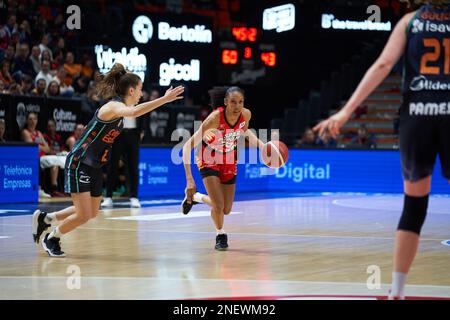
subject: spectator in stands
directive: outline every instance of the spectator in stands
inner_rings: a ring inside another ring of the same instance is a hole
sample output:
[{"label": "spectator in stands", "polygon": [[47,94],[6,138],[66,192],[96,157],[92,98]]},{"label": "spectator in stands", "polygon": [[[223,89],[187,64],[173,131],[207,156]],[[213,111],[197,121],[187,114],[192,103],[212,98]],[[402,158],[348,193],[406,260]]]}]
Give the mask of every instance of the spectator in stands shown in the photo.
[{"label": "spectator in stands", "polygon": [[0,79],[5,85],[7,87],[13,83],[15,82],[13,78],[10,73],[10,65],[9,61],[5,60],[3,60],[0,65]]},{"label": "spectator in stands", "polygon": [[55,57],[53,58],[55,59],[51,60],[51,69],[53,70],[57,70],[64,65],[64,54],[61,50],[57,49],[56,49],[53,56]]},{"label": "spectator in stands", "polygon": [[33,68],[36,74],[38,74],[41,70],[41,64],[40,57],[41,53],[39,47],[40,46],[33,46],[32,49],[30,57],[31,63],[32,61]]},{"label": "spectator in stands", "polygon": [[87,92],[90,80],[87,77],[79,75],[73,79],[73,83],[72,85],[74,89],[78,96],[79,95],[86,94],[86,92]]},{"label": "spectator in stands", "polygon": [[12,15],[9,15],[7,20],[6,21],[6,27],[9,34],[10,35],[12,35],[14,32],[19,30],[19,27],[17,23],[17,18],[15,14],[10,14]]},{"label": "spectator in stands", "polygon": [[100,98],[99,98],[95,89],[95,84],[92,80],[88,85],[88,89],[86,94],[81,95],[81,121],[85,123],[89,122],[92,117],[92,116],[96,110],[100,107]]},{"label": "spectator in stands", "polygon": [[310,127],[307,127],[303,135],[302,139],[298,142],[296,144],[297,147],[315,147],[316,145],[316,138],[314,133]]},{"label": "spectator in stands", "polygon": [[15,82],[19,82],[21,81],[21,77],[25,74],[35,77],[37,75],[34,71],[33,65],[31,60],[30,60],[28,56],[29,54],[29,48],[28,44],[20,44],[17,56],[14,60],[13,74],[13,78],[17,81]]},{"label": "spectator in stands", "polygon": [[337,146],[337,141],[330,136],[329,132],[325,132],[322,138],[320,137],[318,137],[316,141],[316,145],[319,147],[330,148],[336,148]]},{"label": "spectator in stands", "polygon": [[32,95],[37,96],[43,96],[45,95],[46,85],[47,87],[46,80],[42,78],[36,81],[36,86],[31,92]]},{"label": "spectator in stands", "polygon": [[6,89],[7,91],[6,87],[5,82],[4,84],[3,80],[0,79],[0,93],[4,93],[6,94],[7,92]]},{"label": "spectator in stands", "polygon": [[44,34],[41,39],[41,41],[39,45],[39,47],[41,51],[42,54],[44,51],[48,51],[50,55],[50,59],[53,60],[53,57],[51,49],[48,46],[48,45],[50,42],[50,35],[46,34]]},{"label": "spectator in stands", "polygon": [[92,57],[88,55],[84,55],[83,60],[83,62],[81,68],[81,75],[86,77],[90,79],[93,79],[94,71],[93,65],[93,61]]},{"label": "spectator in stands", "polygon": [[369,134],[368,130],[364,124],[361,124],[358,130],[357,136],[356,136],[351,140],[350,145],[351,147],[358,148],[376,148],[376,143],[373,139]]},{"label": "spectator in stands", "polygon": [[47,122],[47,131],[48,132],[43,135],[44,138],[47,142],[50,149],[48,153],[46,154],[51,155],[55,155],[63,151],[64,151],[64,146],[61,135],[57,133],[56,128],[56,124],[54,120],[50,118]]},{"label": "spectator in stands", "polygon": [[5,26],[2,26],[0,29],[0,48],[1,50],[5,50],[8,46],[10,42],[10,36],[6,30]]},{"label": "spectator in stands", "polygon": [[64,66],[64,68],[66,72],[65,84],[68,85],[72,85],[72,82],[74,78],[78,76],[81,72],[81,65],[76,63],[75,64],[75,59],[73,53],[71,52],[67,52],[65,61]]},{"label": "spectator in stands", "polygon": [[72,96],[74,92],[74,88],[71,85],[67,86],[64,82],[65,76],[66,78],[66,73],[64,67],[60,67],[57,73],[53,79],[51,79],[57,81],[60,86],[60,92],[61,96],[71,97]]},{"label": "spectator in stands", "polygon": [[53,26],[51,28],[51,34],[55,36],[53,37],[64,34],[64,33],[66,29],[66,21],[64,16],[62,13],[58,13],[53,22]]},{"label": "spectator in stands", "polygon": [[4,119],[0,119],[0,143],[6,142],[5,131],[6,133],[6,124]]},{"label": "spectator in stands", "polygon": [[21,88],[21,90],[23,95],[30,95],[32,94],[33,84],[33,79],[28,75],[24,75],[24,77],[22,77]]},{"label": "spectator in stands", "polygon": [[66,53],[67,49],[66,51],[65,41],[63,37],[60,37],[57,42],[56,47],[53,52],[55,54],[52,56],[57,57],[55,56],[61,52],[64,57],[65,52]]},{"label": "spectator in stands", "polygon": [[21,86],[18,84],[16,83],[12,83],[14,84],[11,84],[8,90],[9,92],[9,94],[14,95],[22,95],[22,93]]},{"label": "spectator in stands", "polygon": [[0,48],[6,49],[8,45],[10,42],[13,32],[18,32],[18,26],[16,20],[16,14],[12,14],[8,16],[6,25],[3,26],[0,30]]},{"label": "spectator in stands", "polygon": [[35,80],[36,81],[40,79],[44,79],[46,81],[47,87],[48,89],[48,86],[53,79],[53,77],[50,71],[50,61],[44,60],[42,63],[42,68],[41,70],[36,77]]},{"label": "spectator in stands", "polygon": [[10,44],[6,49],[4,55],[4,61],[7,61],[12,65],[15,55],[15,48],[14,46]]},{"label": "spectator in stands", "polygon": [[42,66],[43,61],[45,61],[45,60],[50,62],[51,63],[52,61],[50,53],[48,50],[43,50],[45,51],[41,53],[40,58],[40,62]]},{"label": "spectator in stands", "polygon": [[11,36],[10,43],[16,50],[16,54],[19,48],[20,42],[20,35],[18,31],[16,30],[15,32],[14,30]]},{"label": "spectator in stands", "polygon": [[73,133],[66,141],[66,145],[69,151],[71,151],[83,132],[84,128],[84,125],[80,123],[78,123],[77,125],[76,123],[75,129]]},{"label": "spectator in stands", "polygon": [[46,94],[47,97],[56,97],[60,96],[60,87],[57,81],[52,80],[47,87]]},{"label": "spectator in stands", "polygon": [[[50,150],[46,155],[57,155],[64,150],[64,144],[62,138],[56,131],[56,122],[52,119],[47,120],[47,133],[43,134],[44,138],[48,144]],[[61,197],[65,195],[58,191],[58,183],[59,165],[51,165],[50,168],[51,190],[51,196]]]},{"label": "spectator in stands", "polygon": [[[50,150],[48,145],[41,132],[36,129],[38,121],[38,118],[36,113],[31,112],[27,115],[25,128],[21,131],[22,141],[30,143],[37,143],[39,147],[39,158],[47,154]],[[39,197],[51,197],[46,193],[39,186]]]},{"label": "spectator in stands", "polygon": [[25,43],[30,44],[31,42],[32,37],[30,25],[28,21],[29,20],[23,20],[19,27],[19,40],[21,43]]}]

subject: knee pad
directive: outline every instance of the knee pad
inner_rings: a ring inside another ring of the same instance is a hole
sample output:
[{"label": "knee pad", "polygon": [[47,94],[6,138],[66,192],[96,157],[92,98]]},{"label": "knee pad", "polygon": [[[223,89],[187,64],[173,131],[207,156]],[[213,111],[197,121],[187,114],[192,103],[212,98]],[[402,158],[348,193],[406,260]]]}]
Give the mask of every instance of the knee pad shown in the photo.
[{"label": "knee pad", "polygon": [[421,230],[425,220],[427,212],[429,197],[428,195],[421,197],[414,197],[405,195],[404,200],[404,205],[402,215],[400,219],[399,224],[397,230],[410,231],[420,235]]}]

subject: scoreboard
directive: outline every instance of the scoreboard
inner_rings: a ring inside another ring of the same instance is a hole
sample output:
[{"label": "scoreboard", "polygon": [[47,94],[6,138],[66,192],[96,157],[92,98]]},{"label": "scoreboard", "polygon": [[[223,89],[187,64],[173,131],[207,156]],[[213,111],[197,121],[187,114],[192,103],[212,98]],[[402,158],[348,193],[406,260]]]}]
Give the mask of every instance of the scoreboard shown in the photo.
[{"label": "scoreboard", "polygon": [[275,44],[263,41],[264,37],[261,29],[254,27],[231,27],[219,42],[218,81],[222,83],[241,84],[270,84],[277,69],[277,54]]}]

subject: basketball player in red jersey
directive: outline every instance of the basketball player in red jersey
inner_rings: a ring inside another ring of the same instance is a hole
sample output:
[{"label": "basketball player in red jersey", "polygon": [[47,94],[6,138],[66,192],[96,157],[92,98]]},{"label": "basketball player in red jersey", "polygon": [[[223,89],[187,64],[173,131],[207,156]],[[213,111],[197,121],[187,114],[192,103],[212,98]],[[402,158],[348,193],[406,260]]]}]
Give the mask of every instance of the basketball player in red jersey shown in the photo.
[{"label": "basketball player in red jersey", "polygon": [[[183,148],[183,159],[186,175],[187,185],[182,206],[183,213],[187,214],[195,203],[205,203],[211,207],[211,216],[217,232],[215,249],[221,251],[228,249],[228,237],[223,228],[224,222],[224,215],[228,215],[231,211],[235,193],[235,186],[237,171],[237,150],[239,137],[246,137],[251,145],[261,149],[264,145],[248,127],[251,116],[250,110],[244,108],[244,91],[238,87],[231,87],[227,89],[222,87],[218,87],[209,91],[212,105],[215,110],[206,118],[197,132],[187,142]],[[196,156],[196,161],[208,195],[196,192],[196,186],[190,168],[191,150],[196,147],[201,142],[201,154]]]}]

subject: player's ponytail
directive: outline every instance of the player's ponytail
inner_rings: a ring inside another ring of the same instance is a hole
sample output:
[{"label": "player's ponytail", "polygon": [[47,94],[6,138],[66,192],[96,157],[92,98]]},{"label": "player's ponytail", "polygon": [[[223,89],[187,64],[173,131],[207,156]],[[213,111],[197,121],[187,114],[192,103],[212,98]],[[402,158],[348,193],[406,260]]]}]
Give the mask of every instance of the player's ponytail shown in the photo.
[{"label": "player's ponytail", "polygon": [[119,63],[115,63],[114,65],[108,73],[99,75],[96,80],[97,82],[96,89],[99,95],[106,99],[116,96],[125,97],[127,91],[130,86],[135,88],[138,84],[140,80],[139,76],[135,74],[126,71],[123,65]]},{"label": "player's ponytail", "polygon": [[230,94],[234,92],[238,92],[245,96],[245,94],[244,90],[236,86],[231,86],[233,87],[215,87],[208,91],[208,92],[210,96],[210,102],[213,109],[224,106],[224,101],[226,97]]},{"label": "player's ponytail", "polygon": [[210,104],[211,106],[214,110],[220,107],[224,107],[224,100],[226,95],[227,87],[214,87],[208,91],[210,98]]}]

